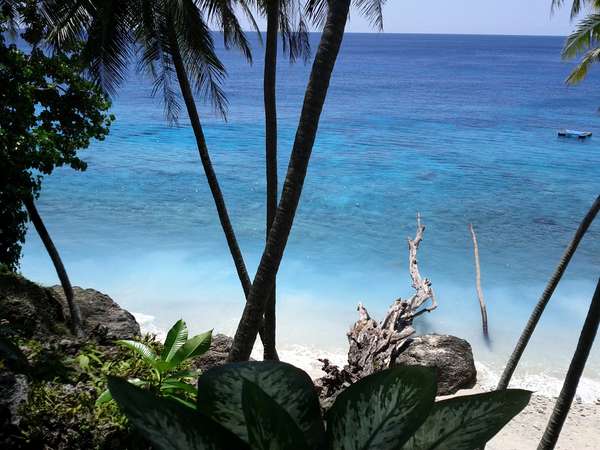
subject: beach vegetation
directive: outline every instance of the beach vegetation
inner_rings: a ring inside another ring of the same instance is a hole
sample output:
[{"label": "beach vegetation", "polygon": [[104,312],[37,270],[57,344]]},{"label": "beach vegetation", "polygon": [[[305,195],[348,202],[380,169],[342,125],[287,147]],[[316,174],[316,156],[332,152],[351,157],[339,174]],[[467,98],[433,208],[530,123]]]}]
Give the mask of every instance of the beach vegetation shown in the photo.
[{"label": "beach vegetation", "polygon": [[435,402],[436,385],[434,369],[422,367],[407,367],[388,369],[366,377],[349,387],[337,397],[334,404],[323,416],[310,377],[303,371],[289,364],[268,361],[229,364],[209,370],[200,377],[198,383],[198,411],[193,410],[115,377],[108,378],[109,389],[134,428],[145,435],[156,448],[201,449],[205,448],[300,449],[426,449],[431,448],[474,449],[483,445],[528,404],[531,392],[520,390],[497,391]]},{"label": "beach vegetation", "polygon": [[[86,163],[79,157],[77,152],[88,147],[92,141],[104,139],[114,118],[107,112],[111,103],[101,90],[83,76],[84,66],[78,52],[73,47],[69,53],[57,52],[48,54],[38,47],[40,32],[40,18],[31,7],[31,2],[10,2],[14,9],[3,9],[0,26],[0,83],[2,90],[0,97],[0,227],[0,263],[12,271],[17,270],[25,236],[27,219],[31,220],[39,234],[54,265],[68,300],[73,332],[81,332],[81,316],[73,300],[72,290],[64,265],[35,205],[35,199],[39,196],[43,177],[52,174],[57,167],[68,166],[79,171],[86,170]],[[7,42],[6,32],[12,28],[17,20],[24,29],[20,35],[29,45],[25,51]]]},{"label": "beach vegetation", "polygon": [[[199,372],[186,367],[188,361],[197,356],[204,354],[210,347],[212,331],[210,331],[188,338],[187,326],[183,320],[179,320],[170,329],[159,353],[146,343],[133,340],[117,340],[116,344],[130,350],[139,357],[138,361],[146,365],[148,369],[144,377],[129,378],[129,382],[137,386],[149,389],[158,393],[164,397],[171,398],[194,410],[194,405],[196,390],[188,381],[198,377]],[[110,391],[105,389],[96,400],[96,404],[100,405],[113,400]],[[81,355],[79,360],[82,367],[89,367],[90,359],[94,359],[98,362],[94,355]],[[102,372],[110,373],[110,366]]]}]

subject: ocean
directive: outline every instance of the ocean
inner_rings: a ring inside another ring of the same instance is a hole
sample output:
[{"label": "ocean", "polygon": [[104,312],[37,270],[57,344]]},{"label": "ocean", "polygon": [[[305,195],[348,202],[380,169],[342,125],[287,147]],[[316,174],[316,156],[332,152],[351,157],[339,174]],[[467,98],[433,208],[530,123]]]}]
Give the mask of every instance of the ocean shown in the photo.
[{"label": "ocean", "polygon": [[[411,296],[406,237],[414,235],[418,211],[427,229],[419,253],[420,273],[431,280],[440,307],[417,320],[418,331],[454,334],[471,342],[481,375],[492,386],[528,316],[584,214],[600,192],[600,98],[597,94],[600,72],[594,68],[583,85],[568,88],[563,82],[573,65],[560,60],[563,37],[372,34],[347,34],[334,72],[300,204],[278,278],[278,334],[282,355],[311,365],[318,354],[344,356],[347,331],[356,318],[356,303],[363,302],[373,317],[380,319],[395,298]],[[167,125],[160,100],[151,98],[152,82],[133,72],[115,98],[112,110],[117,118],[107,139],[80,153],[90,167],[83,174],[64,168],[45,179],[38,207],[61,253],[73,284],[100,290],[143,319],[147,329],[163,330],[182,316],[193,330],[233,333],[245,302],[196,151],[193,134],[183,108],[178,126]],[[262,50],[253,34],[254,62],[250,67],[237,51],[226,51],[217,35],[218,50],[230,74],[224,85],[231,105],[225,122],[198,99],[209,149],[249,271],[253,274],[264,246],[265,220],[264,131],[262,100]],[[600,272],[600,223],[589,231],[548,307],[516,375],[519,384],[544,392],[555,393],[566,370]],[[280,62],[278,68],[279,164],[281,182],[284,177],[311,64]],[[28,234],[22,262],[23,275],[46,284],[57,284],[57,276],[33,228]],[[482,340],[469,222],[478,234],[483,286],[489,316],[491,345]],[[585,400],[600,398],[600,343],[593,351],[579,395]],[[584,141],[556,137],[558,128],[591,130],[595,136]],[[319,37],[311,35],[314,51]]]}]

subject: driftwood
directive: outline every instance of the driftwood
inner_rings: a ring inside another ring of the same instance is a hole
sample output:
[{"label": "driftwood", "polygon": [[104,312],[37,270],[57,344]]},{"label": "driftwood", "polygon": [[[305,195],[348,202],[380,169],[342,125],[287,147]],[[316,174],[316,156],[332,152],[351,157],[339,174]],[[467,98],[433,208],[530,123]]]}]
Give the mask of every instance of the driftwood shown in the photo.
[{"label": "driftwood", "polygon": [[476,274],[476,287],[481,313],[483,334],[485,339],[488,340],[489,338],[487,312],[482,289],[481,284],[481,276],[478,245],[477,238],[473,226],[469,223],[469,229],[472,237],[474,250],[474,255]]},{"label": "driftwood", "polygon": [[417,252],[422,241],[425,228],[417,214],[417,227],[415,239],[408,238],[409,258],[409,271],[415,293],[408,300],[397,299],[390,307],[384,319],[379,323],[371,317],[362,302],[358,304],[359,319],[355,323],[347,334],[350,345],[348,355],[348,365],[341,369],[332,365],[326,360],[322,360],[324,365],[323,369],[327,375],[316,382],[320,389],[322,398],[330,398],[338,390],[366,376],[383,369],[390,367],[394,360],[410,342],[410,338],[414,335],[413,320],[421,314],[434,310],[437,306],[430,280],[421,276],[418,265]]}]

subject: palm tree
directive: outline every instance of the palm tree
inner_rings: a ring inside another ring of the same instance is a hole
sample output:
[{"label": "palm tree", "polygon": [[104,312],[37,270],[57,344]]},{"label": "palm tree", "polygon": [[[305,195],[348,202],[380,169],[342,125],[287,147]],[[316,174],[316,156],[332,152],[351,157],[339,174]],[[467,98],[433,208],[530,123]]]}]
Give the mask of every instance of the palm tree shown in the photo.
[{"label": "palm tree", "polygon": [[[600,13],[593,13],[588,16],[579,23],[576,30],[568,37],[563,48],[561,56],[568,61],[576,58],[582,56],[581,60],[569,75],[566,80],[566,84],[577,84],[585,78],[591,65],[600,61],[600,47],[598,43],[600,35]],[[574,0],[571,9],[571,20],[576,17],[584,6],[589,5],[595,10],[600,10],[600,0]],[[562,6],[564,0],[553,0],[552,5],[552,9]]]},{"label": "palm tree", "polygon": [[588,313],[581,332],[579,340],[560,393],[546,428],[537,450],[549,450],[554,449],[567,416],[577,389],[578,384],[586,364],[586,362],[595,339],[600,321],[600,278],[597,285]]},{"label": "palm tree", "polygon": [[240,321],[238,325],[229,357],[229,361],[240,361],[249,359],[265,309],[265,305],[272,290],[293,222],[300,198],[320,118],[332,73],[340,49],[349,10],[350,0],[331,0],[325,24],[313,64],[305,95],[301,114],[280,201],[270,230],[265,248]]},{"label": "palm tree", "polygon": [[[265,48],[263,86],[265,121],[266,182],[267,186],[266,201],[266,233],[267,237],[275,215],[278,197],[277,146],[276,74],[278,49],[277,40],[278,31],[281,35],[284,51],[288,49],[291,63],[298,57],[307,59],[310,53],[310,48],[305,24],[300,9],[300,5],[294,0],[263,0],[258,2],[259,11],[266,17],[267,26]],[[276,288],[274,283],[272,292],[265,308],[264,339],[264,360],[277,360],[276,343],[276,316],[275,312],[276,298]]]},{"label": "palm tree", "polygon": [[180,111],[176,91],[173,86],[175,77],[179,86],[195,136],[199,154],[218,214],[245,296],[249,295],[251,283],[211,160],[194,97],[194,90],[211,101],[215,110],[224,116],[228,103],[220,84],[227,72],[216,54],[208,23],[216,23],[222,29],[226,48],[237,46],[250,61],[250,48],[234,12],[235,5],[245,12],[252,25],[257,28],[246,2],[231,0],[92,0],[44,0],[43,10],[53,29],[49,39],[54,46],[67,48],[84,41],[83,55],[89,62],[89,74],[112,95],[124,81],[130,59],[137,53],[138,59],[138,70],[147,72],[154,81],[153,95],[161,91],[168,122],[175,122]]},{"label": "palm tree", "polygon": [[503,390],[507,388],[511,378],[530,339],[544,310],[552,296],[568,265],[572,257],[584,236],[594,220],[600,209],[600,195],[599,195],[580,224],[576,232],[564,253],[559,263],[534,309],[523,331],[503,372],[497,387],[498,390]]},{"label": "palm tree", "polygon": [[46,249],[52,261],[62,286],[67,302],[68,307],[70,314],[70,324],[72,332],[78,337],[82,337],[84,334],[82,326],[82,321],[80,309],[74,299],[73,289],[65,268],[58,252],[49,234],[35,205],[33,198],[27,196],[23,201],[28,214]]}]

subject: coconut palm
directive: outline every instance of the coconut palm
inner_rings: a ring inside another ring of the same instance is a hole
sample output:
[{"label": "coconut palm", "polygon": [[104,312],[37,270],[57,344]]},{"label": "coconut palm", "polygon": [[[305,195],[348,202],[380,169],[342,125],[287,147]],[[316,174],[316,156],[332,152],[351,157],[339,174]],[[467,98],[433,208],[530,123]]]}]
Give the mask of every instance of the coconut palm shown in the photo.
[{"label": "coconut palm", "polygon": [[[586,76],[591,65],[600,61],[600,47],[598,43],[600,35],[600,13],[595,12],[580,21],[575,31],[568,37],[562,50],[562,58],[568,60],[572,60],[581,56],[582,58],[566,79],[567,84],[576,84],[582,81]],[[571,19],[575,18],[585,6],[590,6],[596,11],[600,10],[600,0],[574,0],[571,9]],[[552,5],[553,9],[562,6],[564,0],[553,0]]]},{"label": "coconut palm", "polygon": [[343,37],[350,4],[350,0],[331,0],[327,17],[313,64],[305,94],[303,105],[280,201],[268,237],[267,243],[259,264],[234,340],[228,359],[235,362],[249,359],[264,312],[266,303],[274,285],[275,279],[291,229],[300,198],[321,114],[327,93],[331,76]]},{"label": "coconut palm", "polygon": [[167,120],[175,123],[180,112],[176,84],[179,86],[195,136],[199,154],[223,229],[245,296],[249,294],[251,283],[210,157],[201,122],[194,98],[194,90],[210,101],[217,112],[225,116],[227,101],[220,84],[227,72],[215,53],[213,40],[208,23],[216,23],[223,32],[225,47],[237,46],[250,61],[250,48],[234,12],[234,6],[245,12],[255,29],[256,24],[245,2],[234,0],[85,0],[45,0],[43,8],[53,30],[48,40],[56,47],[68,47],[83,42],[83,55],[89,62],[90,76],[112,94],[124,82],[130,60],[136,55],[138,62],[137,69],[150,75],[154,82],[153,94],[162,94]]},{"label": "coconut palm", "polygon": [[599,195],[580,224],[576,232],[564,253],[559,263],[534,309],[521,335],[503,372],[497,387],[499,391],[507,388],[511,378],[545,308],[550,300],[570,261],[581,241],[600,210],[600,195]]},{"label": "coconut palm", "polygon": [[226,46],[236,45],[250,59],[251,55],[249,46],[234,13],[234,3],[230,0],[70,0],[45,0],[44,9],[53,27],[50,39],[54,45],[62,47],[84,42],[83,55],[89,62],[89,74],[110,93],[114,92],[125,79],[130,61],[134,55],[138,57],[138,69],[149,74],[154,82],[154,94],[161,93],[164,102],[166,115],[169,121],[176,122],[180,110],[176,88],[178,82],[196,139],[198,151],[236,269],[245,293],[249,293],[250,281],[217,178],[213,168],[194,98],[194,91],[199,92],[205,99],[209,99],[216,110],[224,116],[228,102],[220,85],[227,72],[215,53],[213,40],[208,24],[215,21],[223,31]]},{"label": "coconut palm", "polygon": [[588,357],[596,336],[600,320],[600,278],[597,285],[587,316],[582,329],[578,343],[560,393],[546,428],[537,450],[549,450],[554,449],[569,411]]},{"label": "coconut palm", "polygon": [[[284,51],[286,51],[291,62],[299,58],[307,59],[310,53],[307,29],[302,13],[300,3],[296,0],[259,0],[257,4],[258,10],[266,19],[267,25],[265,47],[263,87],[265,123],[266,182],[267,187],[266,200],[266,232],[267,236],[275,215],[278,197],[277,150],[277,117],[276,94],[276,75],[278,48],[278,32],[281,36]],[[276,295],[275,283],[265,311],[264,360],[276,360],[277,356],[275,343],[276,319],[275,313]]]}]

